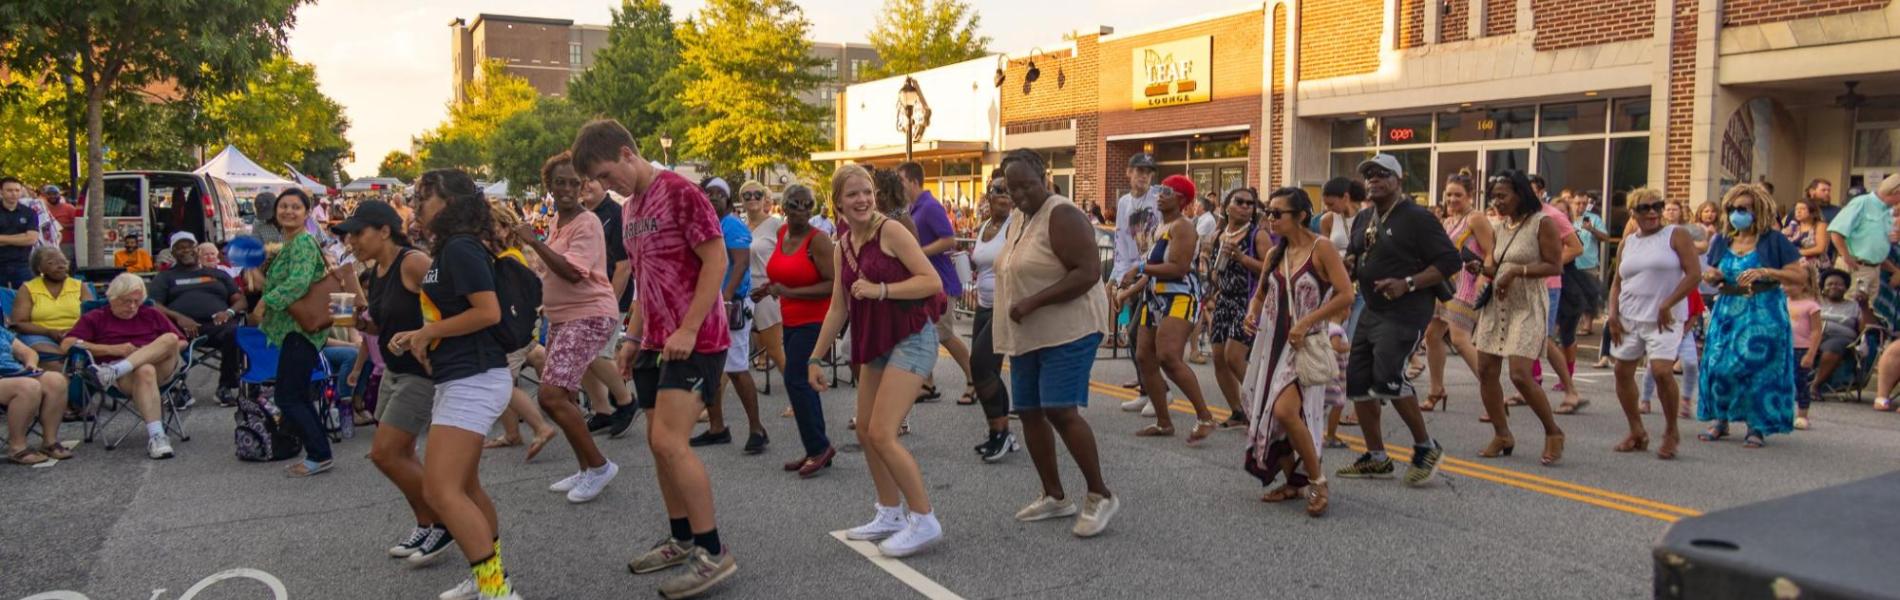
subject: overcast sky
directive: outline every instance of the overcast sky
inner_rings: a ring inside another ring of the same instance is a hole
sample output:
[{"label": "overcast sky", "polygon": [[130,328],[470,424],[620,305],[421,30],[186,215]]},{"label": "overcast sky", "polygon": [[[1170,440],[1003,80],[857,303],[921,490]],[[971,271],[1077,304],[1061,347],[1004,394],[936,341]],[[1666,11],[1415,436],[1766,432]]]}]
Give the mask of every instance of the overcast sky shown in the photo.
[{"label": "overcast sky", "polygon": [[[456,17],[472,19],[478,12],[572,19],[580,23],[608,24],[616,0],[319,0],[300,9],[288,44],[295,59],[316,65],[322,90],[343,105],[352,124],[349,134],[358,160],[346,166],[355,177],[372,176],[379,161],[389,150],[409,150],[409,138],[440,123],[452,93],[449,22]],[[1063,33],[1106,25],[1129,31],[1250,4],[1244,0],[1058,0],[1038,2],[1015,0],[967,0],[982,16],[981,30],[994,39],[991,50],[1016,52],[1061,39]],[[880,0],[801,0],[818,41],[863,42],[875,19]],[[667,0],[679,19],[700,8],[704,0]]]}]

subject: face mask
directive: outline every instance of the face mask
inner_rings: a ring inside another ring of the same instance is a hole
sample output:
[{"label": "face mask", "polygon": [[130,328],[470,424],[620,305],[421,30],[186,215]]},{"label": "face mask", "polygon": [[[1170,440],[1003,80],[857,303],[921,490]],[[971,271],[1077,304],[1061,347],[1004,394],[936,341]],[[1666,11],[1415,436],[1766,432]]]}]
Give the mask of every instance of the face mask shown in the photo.
[{"label": "face mask", "polygon": [[1734,211],[1729,214],[1730,223],[1735,229],[1742,230],[1750,228],[1753,223],[1753,214],[1746,212]]}]

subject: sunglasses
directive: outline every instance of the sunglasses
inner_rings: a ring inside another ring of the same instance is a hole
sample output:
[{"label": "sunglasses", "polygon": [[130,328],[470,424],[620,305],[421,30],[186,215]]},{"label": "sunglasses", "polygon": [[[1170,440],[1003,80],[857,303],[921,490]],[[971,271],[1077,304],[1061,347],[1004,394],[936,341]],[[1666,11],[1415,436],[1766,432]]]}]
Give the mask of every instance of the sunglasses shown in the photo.
[{"label": "sunglasses", "polygon": [[1397,176],[1392,171],[1380,168],[1375,168],[1371,169],[1367,169],[1361,172],[1362,177],[1368,180],[1375,179],[1391,178]]},{"label": "sunglasses", "polygon": [[1666,208],[1667,203],[1659,201],[1650,203],[1636,205],[1632,207],[1632,211],[1638,213],[1661,212]]},{"label": "sunglasses", "polygon": [[1234,205],[1252,208],[1260,206],[1258,201],[1249,199],[1238,199],[1233,201]]},{"label": "sunglasses", "polygon": [[1265,209],[1260,212],[1266,219],[1273,220],[1277,220],[1285,216],[1293,215],[1295,211],[1276,209]]},{"label": "sunglasses", "polygon": [[746,192],[741,194],[741,198],[746,201],[753,201],[765,199],[765,193],[756,191]]}]

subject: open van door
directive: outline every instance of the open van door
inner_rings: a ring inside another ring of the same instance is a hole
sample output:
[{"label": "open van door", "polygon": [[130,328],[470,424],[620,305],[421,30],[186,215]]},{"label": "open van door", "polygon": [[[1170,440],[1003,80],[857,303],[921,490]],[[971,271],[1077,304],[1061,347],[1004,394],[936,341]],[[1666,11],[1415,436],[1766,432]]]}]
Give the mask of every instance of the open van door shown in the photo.
[{"label": "open van door", "polygon": [[[136,173],[104,175],[104,199],[90,199],[82,205],[74,223],[76,229],[75,246],[77,269],[114,267],[111,257],[122,245],[121,240],[126,233],[134,232],[145,233],[149,228],[146,218],[146,197],[149,192],[146,177]],[[92,239],[88,235],[91,219],[104,219],[103,264],[91,264],[88,260]],[[151,242],[149,236],[145,241],[148,247]]]}]

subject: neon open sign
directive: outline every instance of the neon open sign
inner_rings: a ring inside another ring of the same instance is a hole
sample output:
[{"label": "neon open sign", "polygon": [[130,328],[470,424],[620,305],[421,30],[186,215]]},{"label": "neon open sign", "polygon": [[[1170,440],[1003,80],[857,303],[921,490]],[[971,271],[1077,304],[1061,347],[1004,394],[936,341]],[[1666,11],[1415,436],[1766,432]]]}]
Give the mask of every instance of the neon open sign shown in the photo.
[{"label": "neon open sign", "polygon": [[1413,128],[1391,128],[1387,130],[1388,141],[1393,142],[1404,142],[1414,140],[1416,136],[1416,130]]}]

